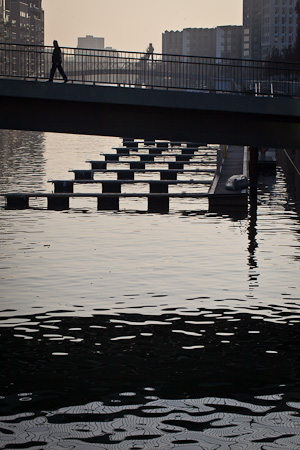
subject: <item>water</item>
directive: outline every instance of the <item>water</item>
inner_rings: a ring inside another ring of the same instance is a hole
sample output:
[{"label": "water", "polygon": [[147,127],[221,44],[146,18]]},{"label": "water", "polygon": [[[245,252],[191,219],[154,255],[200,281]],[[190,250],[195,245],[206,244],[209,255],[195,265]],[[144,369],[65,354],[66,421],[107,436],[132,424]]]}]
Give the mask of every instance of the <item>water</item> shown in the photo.
[{"label": "water", "polygon": [[[34,200],[31,209],[16,211],[0,209],[1,249],[0,263],[1,289],[0,333],[1,337],[0,407],[0,448],[7,449],[174,449],[300,449],[300,368],[299,345],[300,298],[299,281],[300,252],[299,239],[300,227],[294,204],[287,191],[283,175],[279,168],[275,177],[260,177],[257,211],[252,208],[248,218],[208,215],[206,200],[177,200],[172,202],[170,214],[146,214],[144,200],[124,200],[121,212],[97,212],[95,199],[72,199],[70,211],[47,211],[44,199]],[[83,168],[87,159],[94,159],[120,144],[120,139],[111,138],[0,131],[0,191],[51,191],[48,179],[71,178],[68,169]]]}]

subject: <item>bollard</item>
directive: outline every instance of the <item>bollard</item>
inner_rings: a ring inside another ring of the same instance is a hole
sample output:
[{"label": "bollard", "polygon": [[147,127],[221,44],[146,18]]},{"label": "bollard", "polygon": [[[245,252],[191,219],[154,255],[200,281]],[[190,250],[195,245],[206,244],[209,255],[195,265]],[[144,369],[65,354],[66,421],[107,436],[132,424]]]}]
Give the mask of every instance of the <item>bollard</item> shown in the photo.
[{"label": "bollard", "polygon": [[57,211],[65,210],[69,209],[69,196],[60,196],[50,195],[52,196],[48,196],[48,210],[59,210]]},{"label": "bollard", "polygon": [[152,181],[149,183],[150,189],[150,193],[168,193],[168,183],[162,183],[159,181]]},{"label": "bollard", "polygon": [[106,181],[102,182],[102,193],[121,193],[121,183],[117,182],[116,180],[111,180],[113,181]]},{"label": "bollard", "polygon": [[98,210],[119,210],[119,197],[117,196],[111,196],[99,195],[99,197],[97,199],[97,206]]},{"label": "bollard", "polygon": [[72,181],[55,181],[53,182],[54,186],[54,193],[73,193],[73,188],[74,182]]},{"label": "bollard", "polygon": [[13,196],[6,196],[6,208],[9,209],[25,209],[29,208],[29,196],[15,195]]},{"label": "bollard", "polygon": [[148,199],[148,212],[163,213],[168,213],[169,211],[169,198],[166,196],[149,196]]}]

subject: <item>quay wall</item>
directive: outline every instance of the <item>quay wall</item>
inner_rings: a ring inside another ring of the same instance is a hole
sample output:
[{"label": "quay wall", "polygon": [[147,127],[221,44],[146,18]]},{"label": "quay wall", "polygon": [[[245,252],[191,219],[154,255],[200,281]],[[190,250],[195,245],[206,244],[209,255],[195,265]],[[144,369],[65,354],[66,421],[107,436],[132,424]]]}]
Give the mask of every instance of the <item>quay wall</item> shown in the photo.
[{"label": "quay wall", "polygon": [[297,204],[297,212],[300,217],[300,153],[299,149],[286,149],[284,150],[277,150],[277,163],[282,169],[285,175],[289,190],[293,196]]}]

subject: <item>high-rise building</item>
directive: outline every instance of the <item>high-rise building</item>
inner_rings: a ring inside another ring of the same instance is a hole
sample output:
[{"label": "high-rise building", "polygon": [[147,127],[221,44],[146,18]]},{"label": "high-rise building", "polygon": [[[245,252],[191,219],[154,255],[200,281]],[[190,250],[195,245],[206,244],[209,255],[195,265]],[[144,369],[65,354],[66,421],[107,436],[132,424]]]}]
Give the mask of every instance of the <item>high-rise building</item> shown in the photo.
[{"label": "high-rise building", "polygon": [[182,35],[182,49],[184,55],[197,56],[216,57],[216,28],[188,28],[183,30]]},{"label": "high-rise building", "polygon": [[242,26],[221,26],[216,28],[187,28],[180,31],[165,31],[162,36],[162,45],[163,53],[168,54],[198,56],[211,57],[234,58],[242,58]]},{"label": "high-rise building", "polygon": [[181,55],[183,54],[182,43],[183,45],[182,38],[182,32],[180,31],[165,31],[162,36],[162,53],[165,54],[170,54]]},{"label": "high-rise building", "polygon": [[88,35],[84,37],[78,37],[78,43],[77,48],[87,49],[102,50],[104,49],[104,38],[102,37],[95,37],[91,35]]},{"label": "high-rise building", "polygon": [[263,0],[243,0],[243,57],[246,59],[261,59],[261,34],[262,12],[262,8]]},{"label": "high-rise building", "polygon": [[14,20],[16,21],[15,26],[16,33],[15,40],[19,43],[26,43],[38,45],[44,45],[44,12],[41,4],[41,0],[11,0],[11,16],[13,25]]},{"label": "high-rise building", "polygon": [[289,48],[294,47],[296,41],[297,29],[297,17],[296,8],[297,0],[243,0],[243,55],[245,59],[265,59],[275,53],[279,55]]},{"label": "high-rise building", "polygon": [[2,42],[9,41],[11,37],[11,29],[10,10],[10,6],[11,0],[0,0],[0,42]]},{"label": "high-rise building", "polygon": [[216,28],[216,57],[221,58],[232,58],[241,59],[243,54],[242,53],[242,46],[243,26],[220,26]]},{"label": "high-rise building", "polygon": [[[7,37],[6,41],[19,44],[23,44],[44,45],[44,12],[42,8],[41,0],[9,0],[10,6],[10,15],[9,19],[11,30],[10,36]],[[2,2],[6,1],[7,4],[7,0],[2,0]]]},{"label": "high-rise building", "polygon": [[296,6],[297,0],[263,0],[263,15],[261,38],[262,54],[262,58],[265,59],[273,54],[281,54],[286,50],[295,46],[297,31],[297,21]]}]

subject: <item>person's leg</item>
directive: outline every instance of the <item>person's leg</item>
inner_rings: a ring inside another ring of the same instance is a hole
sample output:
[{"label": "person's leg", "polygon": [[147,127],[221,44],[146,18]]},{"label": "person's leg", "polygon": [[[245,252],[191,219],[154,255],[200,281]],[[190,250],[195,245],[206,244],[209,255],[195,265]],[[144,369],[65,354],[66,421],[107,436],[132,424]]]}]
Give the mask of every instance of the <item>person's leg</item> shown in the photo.
[{"label": "person's leg", "polygon": [[67,81],[67,77],[60,63],[58,66],[59,67],[57,67],[60,73],[64,80],[65,81]]},{"label": "person's leg", "polygon": [[53,63],[51,69],[49,79],[49,81],[51,81],[52,83],[56,69],[56,65],[54,64]]}]

